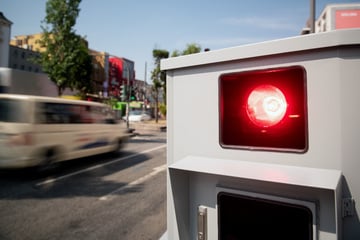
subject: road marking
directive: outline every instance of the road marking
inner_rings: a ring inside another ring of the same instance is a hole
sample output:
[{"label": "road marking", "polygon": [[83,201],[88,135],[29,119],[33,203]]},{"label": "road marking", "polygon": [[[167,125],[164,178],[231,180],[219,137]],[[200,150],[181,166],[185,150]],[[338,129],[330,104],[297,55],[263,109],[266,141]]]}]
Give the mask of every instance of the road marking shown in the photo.
[{"label": "road marking", "polygon": [[135,157],[139,155],[140,155],[155,151],[166,147],[166,143],[162,145],[149,149],[143,151],[139,153],[135,153],[112,161],[106,163],[100,164],[90,167],[84,169],[68,174],[54,178],[48,179],[44,181],[37,183],[36,186],[38,187],[56,182],[73,176],[89,171],[108,165],[118,162]]},{"label": "road marking", "polygon": [[156,175],[165,170],[166,170],[167,165],[165,164],[152,169],[154,170],[148,174],[133,181],[103,196],[98,199],[102,201],[110,199],[113,194],[114,196],[114,194],[130,188],[134,186],[142,183],[146,181],[152,177]]}]

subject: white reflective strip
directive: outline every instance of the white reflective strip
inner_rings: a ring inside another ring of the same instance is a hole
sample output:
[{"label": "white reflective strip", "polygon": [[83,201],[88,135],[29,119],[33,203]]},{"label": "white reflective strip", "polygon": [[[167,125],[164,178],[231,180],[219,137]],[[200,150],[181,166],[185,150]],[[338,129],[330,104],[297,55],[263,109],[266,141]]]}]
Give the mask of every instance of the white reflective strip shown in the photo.
[{"label": "white reflective strip", "polygon": [[166,164],[160,166],[152,169],[154,170],[148,174],[133,181],[103,196],[98,199],[100,200],[107,200],[114,194],[130,188],[134,186],[142,183],[146,181],[152,177],[165,170],[167,166]]}]

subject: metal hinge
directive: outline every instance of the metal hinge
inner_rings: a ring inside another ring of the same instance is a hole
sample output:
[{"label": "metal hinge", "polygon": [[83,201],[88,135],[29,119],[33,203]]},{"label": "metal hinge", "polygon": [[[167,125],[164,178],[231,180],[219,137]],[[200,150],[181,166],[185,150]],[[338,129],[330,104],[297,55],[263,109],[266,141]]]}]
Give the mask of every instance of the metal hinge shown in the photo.
[{"label": "metal hinge", "polygon": [[343,198],[342,201],[342,215],[343,219],[344,217],[353,216],[355,213],[355,202],[353,198]]},{"label": "metal hinge", "polygon": [[198,240],[207,240],[207,207],[203,206],[198,206],[197,224],[198,225],[197,230],[198,230],[197,237]]}]

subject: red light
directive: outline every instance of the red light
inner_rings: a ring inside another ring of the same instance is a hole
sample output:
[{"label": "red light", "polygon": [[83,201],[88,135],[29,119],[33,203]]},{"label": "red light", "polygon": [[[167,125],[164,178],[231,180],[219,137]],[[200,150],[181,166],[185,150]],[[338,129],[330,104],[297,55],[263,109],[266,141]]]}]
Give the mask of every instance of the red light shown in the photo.
[{"label": "red light", "polygon": [[221,146],[225,148],[236,148],[254,150],[266,150],[275,151],[298,152],[305,153],[308,148],[307,129],[306,70],[301,66],[292,66],[290,67],[283,67],[230,73],[224,74],[219,77],[219,141]]},{"label": "red light", "polygon": [[287,108],[287,103],[284,94],[277,88],[271,85],[262,85],[255,88],[250,94],[247,100],[247,113],[251,121],[257,126],[266,128],[273,126],[277,124],[284,118]]}]

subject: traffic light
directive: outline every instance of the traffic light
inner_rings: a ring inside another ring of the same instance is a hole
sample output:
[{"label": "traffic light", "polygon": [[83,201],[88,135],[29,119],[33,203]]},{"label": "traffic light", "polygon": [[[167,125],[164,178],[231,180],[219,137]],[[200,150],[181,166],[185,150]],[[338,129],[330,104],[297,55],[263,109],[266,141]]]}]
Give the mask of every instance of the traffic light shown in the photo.
[{"label": "traffic light", "polygon": [[136,101],[137,100],[136,97],[136,93],[135,89],[133,89],[131,90],[130,99],[132,101]]},{"label": "traffic light", "polygon": [[220,145],[225,148],[234,148],[299,152],[306,152],[308,147],[307,134],[307,114],[306,91],[306,73],[304,68],[299,66],[291,66],[272,69],[238,72],[225,74],[220,76],[219,83],[220,137]]},{"label": "traffic light", "polygon": [[120,86],[120,97],[122,101],[126,101],[127,99],[127,86],[123,84],[123,85]]}]

